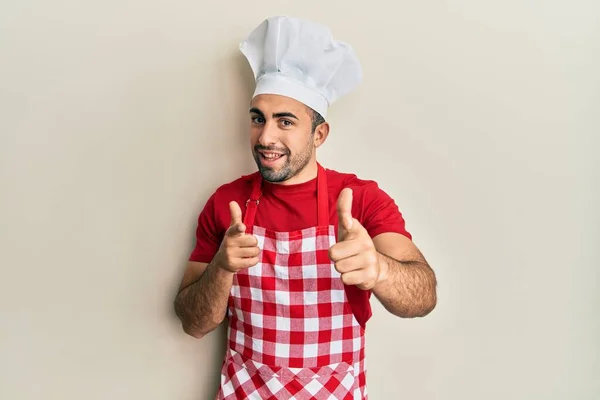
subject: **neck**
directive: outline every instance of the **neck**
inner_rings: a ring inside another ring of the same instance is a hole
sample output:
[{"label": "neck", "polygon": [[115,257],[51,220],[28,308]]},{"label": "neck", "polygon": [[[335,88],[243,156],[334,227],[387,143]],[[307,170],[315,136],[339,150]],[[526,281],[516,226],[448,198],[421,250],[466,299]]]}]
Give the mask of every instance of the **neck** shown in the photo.
[{"label": "neck", "polygon": [[300,172],[293,177],[285,181],[280,183],[280,185],[294,185],[304,183],[314,179],[317,177],[318,169],[318,165],[316,159],[313,158]]}]

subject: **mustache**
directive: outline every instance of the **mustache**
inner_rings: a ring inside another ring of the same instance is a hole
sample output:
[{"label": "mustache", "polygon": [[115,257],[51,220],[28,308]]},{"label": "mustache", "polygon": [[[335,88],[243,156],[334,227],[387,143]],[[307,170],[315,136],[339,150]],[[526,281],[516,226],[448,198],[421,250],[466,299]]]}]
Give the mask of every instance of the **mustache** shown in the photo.
[{"label": "mustache", "polygon": [[255,152],[262,151],[269,151],[274,152],[281,153],[285,155],[289,155],[290,151],[286,148],[278,148],[274,146],[264,146],[258,144],[254,146],[254,150]]}]

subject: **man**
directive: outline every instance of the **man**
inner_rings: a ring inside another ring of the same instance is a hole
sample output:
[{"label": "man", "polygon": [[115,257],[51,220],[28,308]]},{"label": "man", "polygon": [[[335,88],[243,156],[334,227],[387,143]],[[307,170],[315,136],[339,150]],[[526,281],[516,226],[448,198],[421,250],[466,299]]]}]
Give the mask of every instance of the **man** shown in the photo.
[{"label": "man", "polygon": [[404,318],[426,316],[436,305],[436,282],[434,273],[412,241],[400,212],[392,199],[373,182],[324,168],[316,161],[316,149],[326,141],[331,126],[324,120],[329,104],[358,86],[362,74],[359,62],[349,46],[333,39],[326,28],[314,23],[286,17],[268,18],[240,45],[256,76],[256,89],[250,107],[250,143],[259,171],[222,186],[210,198],[199,216],[196,247],[192,253],[174,306],[186,333],[200,339],[228,317],[228,345],[222,368],[218,399],[367,399],[364,341],[364,331],[371,312],[369,299],[372,292],[391,314]]}]

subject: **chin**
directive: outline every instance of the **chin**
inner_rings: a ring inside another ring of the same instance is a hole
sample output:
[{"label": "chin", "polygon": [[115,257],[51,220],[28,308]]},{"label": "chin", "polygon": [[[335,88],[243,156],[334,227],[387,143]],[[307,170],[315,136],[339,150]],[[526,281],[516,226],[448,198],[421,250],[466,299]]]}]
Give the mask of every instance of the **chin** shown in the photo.
[{"label": "chin", "polygon": [[285,181],[289,179],[289,175],[279,172],[279,173],[270,169],[262,169],[261,167],[260,172],[263,178],[267,181],[273,183],[280,183]]},{"label": "chin", "polygon": [[293,176],[288,168],[282,167],[284,168],[275,169],[264,167],[259,164],[259,171],[264,179],[269,182],[274,183],[280,183],[285,181],[289,179]]}]

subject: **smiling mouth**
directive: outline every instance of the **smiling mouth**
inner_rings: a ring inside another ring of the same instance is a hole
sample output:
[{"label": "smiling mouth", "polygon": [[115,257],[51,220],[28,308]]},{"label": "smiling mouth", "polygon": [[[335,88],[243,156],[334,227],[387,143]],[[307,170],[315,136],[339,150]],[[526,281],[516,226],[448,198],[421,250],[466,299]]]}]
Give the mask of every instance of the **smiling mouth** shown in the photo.
[{"label": "smiling mouth", "polygon": [[259,152],[262,158],[268,161],[274,161],[279,159],[286,155],[285,154],[272,152],[261,152],[263,151]]}]

